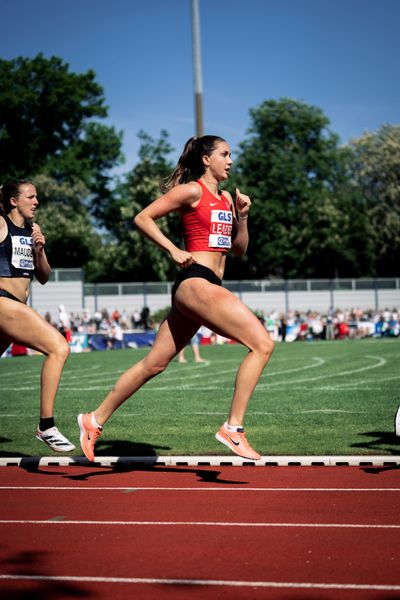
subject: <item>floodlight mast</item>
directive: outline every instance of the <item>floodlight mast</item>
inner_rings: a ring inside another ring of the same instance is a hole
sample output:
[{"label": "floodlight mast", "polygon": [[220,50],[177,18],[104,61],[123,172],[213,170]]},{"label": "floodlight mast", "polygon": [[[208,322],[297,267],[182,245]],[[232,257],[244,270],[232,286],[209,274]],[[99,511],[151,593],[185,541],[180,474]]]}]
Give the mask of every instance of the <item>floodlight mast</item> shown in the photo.
[{"label": "floodlight mast", "polygon": [[198,0],[192,0],[192,29],[193,51],[194,86],[195,104],[196,134],[197,138],[203,136],[203,121],[202,98],[202,78],[201,59],[200,36],[200,26],[199,7]]}]

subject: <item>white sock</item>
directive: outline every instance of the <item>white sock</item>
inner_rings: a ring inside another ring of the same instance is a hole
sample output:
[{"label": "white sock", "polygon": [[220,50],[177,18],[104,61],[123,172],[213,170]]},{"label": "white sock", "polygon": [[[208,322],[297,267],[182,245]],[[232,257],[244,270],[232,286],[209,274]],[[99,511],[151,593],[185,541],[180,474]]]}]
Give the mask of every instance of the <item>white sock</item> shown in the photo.
[{"label": "white sock", "polygon": [[102,429],[102,426],[99,425],[95,417],[94,412],[92,412],[91,418],[91,422],[94,427]]},{"label": "white sock", "polygon": [[230,432],[234,432],[243,431],[243,426],[233,426],[228,424],[228,422],[225,422],[224,425],[225,429]]}]

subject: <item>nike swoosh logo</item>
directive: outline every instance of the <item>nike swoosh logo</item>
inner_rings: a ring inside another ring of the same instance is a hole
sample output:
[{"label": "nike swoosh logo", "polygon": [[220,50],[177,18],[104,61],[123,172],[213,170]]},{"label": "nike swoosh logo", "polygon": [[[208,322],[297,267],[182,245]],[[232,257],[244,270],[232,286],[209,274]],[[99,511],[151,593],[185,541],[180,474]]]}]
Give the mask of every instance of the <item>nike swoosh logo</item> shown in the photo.
[{"label": "nike swoosh logo", "polygon": [[218,204],[218,202],[214,202],[216,203],[210,203],[210,206],[214,206]]},{"label": "nike swoosh logo", "polygon": [[237,442],[234,440],[228,435],[227,436],[232,443],[236,446],[239,446],[240,442]]}]

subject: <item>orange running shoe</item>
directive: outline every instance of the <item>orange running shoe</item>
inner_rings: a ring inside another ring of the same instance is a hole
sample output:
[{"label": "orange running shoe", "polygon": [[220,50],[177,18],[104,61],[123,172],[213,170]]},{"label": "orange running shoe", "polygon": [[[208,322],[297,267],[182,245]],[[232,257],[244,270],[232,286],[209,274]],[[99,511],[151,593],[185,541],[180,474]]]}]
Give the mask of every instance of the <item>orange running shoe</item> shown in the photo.
[{"label": "orange running shoe", "polygon": [[97,427],[92,424],[92,417],[93,413],[88,413],[84,414],[79,414],[77,419],[80,429],[80,442],[83,452],[89,461],[94,461],[94,446],[98,438],[102,431],[102,427]]},{"label": "orange running shoe", "polygon": [[239,456],[252,460],[259,460],[261,457],[249,444],[244,430],[233,432],[227,431],[223,424],[215,436],[216,439],[227,446],[230,450]]}]

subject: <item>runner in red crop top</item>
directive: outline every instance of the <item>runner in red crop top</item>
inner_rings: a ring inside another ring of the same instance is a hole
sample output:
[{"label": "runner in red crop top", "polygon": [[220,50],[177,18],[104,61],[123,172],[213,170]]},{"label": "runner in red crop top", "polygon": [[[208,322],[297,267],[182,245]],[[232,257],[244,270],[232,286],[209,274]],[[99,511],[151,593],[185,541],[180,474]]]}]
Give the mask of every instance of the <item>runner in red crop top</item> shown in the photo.
[{"label": "runner in red crop top", "polygon": [[[120,376],[111,391],[96,409],[78,416],[82,449],[89,460],[94,460],[94,445],[105,424],[117,408],[152,378],[165,369],[171,361],[190,340],[202,324],[214,332],[243,344],[248,350],[236,374],[233,397],[228,418],[214,436],[237,455],[254,461],[261,457],[248,443],[243,427],[246,408],[255,387],[273,351],[273,343],[268,333],[259,320],[239,298],[221,285],[228,249],[239,257],[246,252],[249,239],[247,225],[251,202],[249,197],[236,190],[235,206],[229,192],[219,193],[217,186],[228,179],[232,162],[230,150],[226,141],[216,135],[189,139],[175,169],[166,184],[166,192],[140,212],[134,219],[135,225],[154,243],[166,252],[180,269],[173,290],[172,308],[160,326],[154,344],[146,356]],[[178,248],[158,227],[157,220],[174,211],[178,212],[182,220],[185,248]],[[206,363],[199,368],[208,369]]]},{"label": "runner in red crop top", "polygon": [[231,248],[231,241],[233,222],[233,214],[231,204],[228,198],[221,193],[217,197],[213,195],[200,178],[197,182],[202,187],[202,194],[199,202],[195,207],[191,207],[182,213],[183,236],[186,250],[189,252],[197,251],[226,252]]}]

